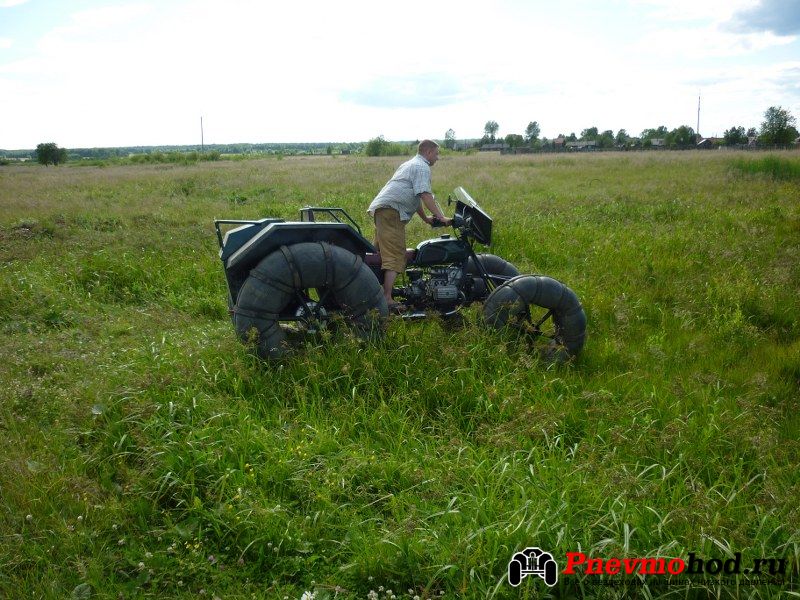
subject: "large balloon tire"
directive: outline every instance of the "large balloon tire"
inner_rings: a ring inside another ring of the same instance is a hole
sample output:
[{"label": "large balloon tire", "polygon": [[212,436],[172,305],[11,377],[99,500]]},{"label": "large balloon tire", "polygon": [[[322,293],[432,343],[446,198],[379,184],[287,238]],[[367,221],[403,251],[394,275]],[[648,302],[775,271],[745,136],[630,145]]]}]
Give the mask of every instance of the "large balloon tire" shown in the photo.
[{"label": "large balloon tire", "polygon": [[[260,358],[279,359],[293,350],[291,331],[298,321],[286,316],[306,316],[307,307],[313,307],[312,313],[318,321],[334,321],[338,317],[349,325],[359,338],[374,339],[383,335],[383,320],[388,316],[388,307],[380,284],[373,273],[360,257],[340,247],[323,242],[309,242],[284,246],[264,257],[250,273],[239,292],[233,314],[236,332],[245,343],[253,346]],[[298,299],[304,298],[305,304]]]},{"label": "large balloon tire", "polygon": [[[576,294],[564,284],[547,276],[535,275],[519,275],[495,289],[484,303],[484,318],[488,325],[497,329],[513,328],[532,333],[546,342],[542,348],[547,357],[559,360],[568,360],[578,355],[583,348],[586,336],[586,315]],[[545,312],[541,322],[535,321],[539,315],[531,315],[531,307],[539,307]],[[540,328],[548,320],[552,321],[552,330],[546,332]]]},{"label": "large balloon tire", "polygon": [[[513,264],[498,256],[486,253],[482,253],[477,255],[478,260],[489,275],[496,275],[510,278],[520,275],[519,270]],[[466,274],[473,277],[471,296],[476,299],[482,299],[488,297],[489,291],[486,285],[473,258],[469,257],[465,267]]]}]

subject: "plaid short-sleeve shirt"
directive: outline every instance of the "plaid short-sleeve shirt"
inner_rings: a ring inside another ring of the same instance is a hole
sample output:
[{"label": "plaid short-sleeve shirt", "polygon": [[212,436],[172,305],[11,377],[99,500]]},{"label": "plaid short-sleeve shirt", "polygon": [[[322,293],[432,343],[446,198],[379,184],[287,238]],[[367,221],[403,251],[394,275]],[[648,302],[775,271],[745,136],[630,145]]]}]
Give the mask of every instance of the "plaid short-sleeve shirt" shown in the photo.
[{"label": "plaid short-sleeve shirt", "polygon": [[413,158],[402,164],[370,204],[367,212],[374,217],[374,211],[380,208],[392,208],[398,211],[401,221],[406,222],[411,219],[420,206],[420,200],[419,195],[426,192],[432,193],[431,180],[431,170],[429,162],[422,155],[418,154]]}]

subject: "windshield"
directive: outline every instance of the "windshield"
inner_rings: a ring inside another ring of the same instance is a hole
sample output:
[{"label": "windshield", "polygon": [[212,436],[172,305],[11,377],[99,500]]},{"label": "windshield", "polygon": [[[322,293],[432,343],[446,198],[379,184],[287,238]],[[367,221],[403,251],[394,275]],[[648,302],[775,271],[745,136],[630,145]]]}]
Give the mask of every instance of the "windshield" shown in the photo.
[{"label": "windshield", "polygon": [[453,193],[456,199],[456,214],[460,215],[469,225],[470,232],[477,241],[487,246],[491,244],[492,226],[492,219],[464,189],[463,187],[457,187]]}]

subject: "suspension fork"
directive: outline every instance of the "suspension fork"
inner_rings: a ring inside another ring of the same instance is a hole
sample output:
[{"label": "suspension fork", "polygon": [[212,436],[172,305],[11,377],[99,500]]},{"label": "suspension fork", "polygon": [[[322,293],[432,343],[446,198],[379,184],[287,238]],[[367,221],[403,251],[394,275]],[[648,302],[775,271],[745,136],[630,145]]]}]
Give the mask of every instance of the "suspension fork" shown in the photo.
[{"label": "suspension fork", "polygon": [[495,280],[495,276],[490,275],[483,265],[474,251],[472,244],[468,244],[469,254],[477,268],[479,274],[481,278],[485,283],[490,294],[497,286]]}]

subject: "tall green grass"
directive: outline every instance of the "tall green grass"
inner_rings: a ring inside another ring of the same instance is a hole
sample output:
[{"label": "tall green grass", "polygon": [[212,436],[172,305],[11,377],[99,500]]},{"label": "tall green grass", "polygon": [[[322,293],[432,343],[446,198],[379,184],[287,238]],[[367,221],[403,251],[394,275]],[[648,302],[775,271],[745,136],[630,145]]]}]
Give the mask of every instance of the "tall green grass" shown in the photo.
[{"label": "tall green grass", "polygon": [[[744,565],[759,557],[787,558],[793,571],[782,585],[738,586],[701,579],[627,581],[624,589],[600,587],[591,575],[564,576],[551,595],[562,597],[779,597],[798,592],[796,570],[800,556],[799,461],[800,307],[797,303],[800,205],[795,182],[771,177],[743,177],[731,168],[731,155],[688,155],[443,157],[434,168],[434,186],[443,205],[447,190],[462,184],[496,220],[494,252],[526,271],[558,277],[578,293],[589,317],[587,348],[570,367],[540,363],[521,341],[482,328],[478,306],[466,311],[466,326],[455,330],[438,321],[390,322],[384,342],[365,346],[346,336],[311,341],[302,353],[279,364],[260,363],[236,339],[227,314],[212,218],[293,217],[303,204],[342,206],[366,224],[365,207],[401,159],[350,157],[49,169],[26,166],[0,172],[0,588],[7,597],[299,598],[306,590],[321,598],[540,597],[548,590],[533,576],[515,590],[504,579],[512,553],[533,544],[561,557],[576,550],[598,557],[728,557],[740,551]],[[417,219],[408,226],[411,243],[433,234]]]},{"label": "tall green grass", "polygon": [[777,180],[800,180],[800,160],[769,155],[758,159],[752,159],[738,158],[732,162],[733,169],[741,174],[754,175],[762,174]]}]

